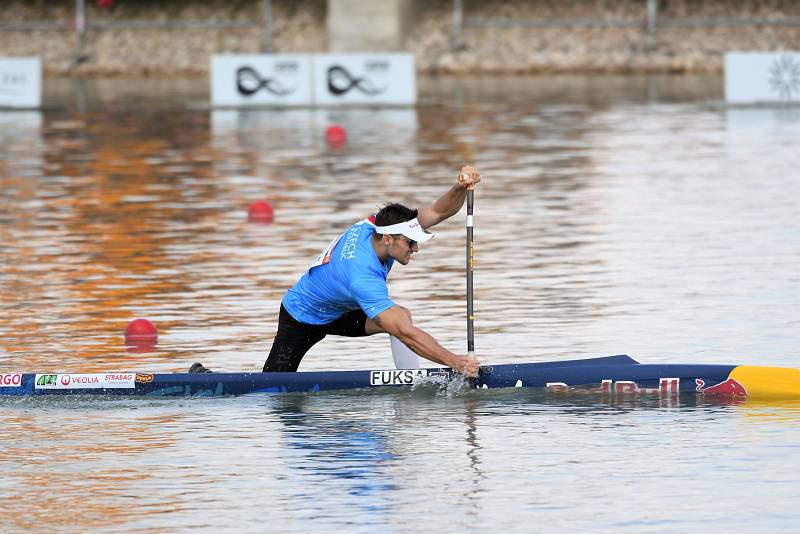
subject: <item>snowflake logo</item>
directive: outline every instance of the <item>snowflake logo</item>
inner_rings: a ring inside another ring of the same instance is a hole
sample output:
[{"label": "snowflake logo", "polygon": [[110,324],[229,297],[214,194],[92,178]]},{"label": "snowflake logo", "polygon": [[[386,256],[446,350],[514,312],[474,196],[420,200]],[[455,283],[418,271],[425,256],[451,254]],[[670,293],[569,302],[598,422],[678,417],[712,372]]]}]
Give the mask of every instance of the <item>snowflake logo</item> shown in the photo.
[{"label": "snowflake logo", "polygon": [[772,89],[783,99],[790,100],[797,96],[800,96],[800,64],[792,56],[784,55],[774,61],[769,70],[769,83]]}]

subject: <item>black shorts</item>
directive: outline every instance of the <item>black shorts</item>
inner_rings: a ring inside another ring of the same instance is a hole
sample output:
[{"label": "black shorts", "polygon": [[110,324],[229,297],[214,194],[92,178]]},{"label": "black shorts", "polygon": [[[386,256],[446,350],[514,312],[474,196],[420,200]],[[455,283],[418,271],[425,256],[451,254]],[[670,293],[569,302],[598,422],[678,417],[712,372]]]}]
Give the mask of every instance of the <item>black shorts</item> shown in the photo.
[{"label": "black shorts", "polygon": [[363,310],[359,309],[348,312],[330,323],[319,325],[308,324],[297,321],[281,304],[279,315],[278,329],[269,355],[263,367],[263,372],[296,371],[302,359],[311,347],[324,338],[327,334],[351,337],[358,337],[367,336],[365,329],[367,317]]}]

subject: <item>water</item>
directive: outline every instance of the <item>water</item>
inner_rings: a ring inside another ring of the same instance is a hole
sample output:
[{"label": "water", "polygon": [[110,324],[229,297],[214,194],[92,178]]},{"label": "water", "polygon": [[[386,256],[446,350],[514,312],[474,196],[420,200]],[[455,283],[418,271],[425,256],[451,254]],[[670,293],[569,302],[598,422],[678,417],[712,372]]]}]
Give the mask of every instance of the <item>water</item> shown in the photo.
[{"label": "water", "polygon": [[[260,369],[270,347],[281,296],[334,234],[390,200],[427,205],[450,186],[463,162],[474,163],[485,175],[476,195],[476,343],[479,357],[488,362],[538,361],[626,353],[646,363],[735,363],[798,366],[796,339],[800,294],[798,225],[800,115],[792,110],[720,109],[721,80],[714,77],[565,77],[423,81],[417,110],[213,111],[195,105],[208,97],[203,81],[52,81],[45,87],[50,108],[41,113],[0,113],[0,370],[184,370],[195,360],[217,370]],[[692,396],[666,402],[659,399],[557,398],[537,393],[421,389],[412,392],[325,394],[170,400],[4,399],[0,401],[1,531],[60,529],[64,531],[264,530],[541,531],[556,528],[636,532],[699,527],[793,532],[797,518],[800,406],[796,403],[703,403]],[[464,351],[463,213],[435,228],[436,236],[407,267],[397,266],[390,278],[390,294],[414,313],[415,321],[452,350]],[[326,340],[308,353],[301,370],[383,368],[391,363],[386,338]],[[157,351],[126,352],[121,335],[127,322],[140,315],[156,321],[161,332]],[[261,197],[275,205],[275,225],[247,224],[246,206]],[[330,122],[343,123],[350,137],[344,150],[327,148],[322,133]]]}]

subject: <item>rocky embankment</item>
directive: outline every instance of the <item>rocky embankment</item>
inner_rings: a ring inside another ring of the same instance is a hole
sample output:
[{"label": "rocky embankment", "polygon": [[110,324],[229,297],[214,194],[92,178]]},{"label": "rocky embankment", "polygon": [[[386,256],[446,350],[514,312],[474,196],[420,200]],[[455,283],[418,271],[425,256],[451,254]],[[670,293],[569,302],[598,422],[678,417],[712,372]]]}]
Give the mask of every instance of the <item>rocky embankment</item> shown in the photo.
[{"label": "rocky embankment", "polygon": [[[458,46],[453,48],[451,0],[418,1],[413,25],[406,42],[406,49],[415,54],[420,73],[493,74],[556,72],[721,72],[724,51],[800,49],[800,26],[787,24],[743,24],[748,21],[785,21],[800,18],[800,2],[785,0],[706,0],[661,0],[657,21],[692,21],[701,27],[657,27],[655,32],[648,32],[644,0],[594,0],[572,1],[546,0],[504,0],[464,1],[465,26],[458,36]],[[48,75],[206,75],[212,53],[258,53],[265,50],[265,35],[260,0],[194,2],[189,0],[162,2],[131,0],[99,1],[87,0],[87,21],[105,24],[102,28],[90,27],[81,43],[74,29],[74,1],[68,0],[6,1],[0,17],[0,56],[41,55]],[[326,52],[326,0],[272,0],[272,50],[277,53]],[[624,21],[631,27],[541,27],[543,21],[556,24],[565,19]],[[481,27],[477,21],[489,18],[506,22],[538,21],[527,26]],[[222,28],[191,28],[194,21],[216,21]],[[55,27],[48,29],[17,29],[41,21]],[[132,27],[137,24],[172,26],[168,27]]]}]

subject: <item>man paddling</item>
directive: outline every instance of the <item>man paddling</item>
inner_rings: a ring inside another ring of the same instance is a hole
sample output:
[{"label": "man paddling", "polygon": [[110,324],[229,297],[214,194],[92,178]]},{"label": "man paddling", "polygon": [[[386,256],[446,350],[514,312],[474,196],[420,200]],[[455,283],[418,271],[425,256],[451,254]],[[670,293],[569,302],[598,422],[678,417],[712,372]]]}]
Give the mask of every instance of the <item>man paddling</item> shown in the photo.
[{"label": "man paddling", "polygon": [[[393,337],[392,347],[396,365],[416,366],[416,357],[411,352],[437,363],[450,367],[467,376],[477,376],[480,362],[474,357],[456,355],[439,344],[432,336],[413,324],[410,312],[392,301],[388,295],[387,276],[395,261],[406,266],[420,246],[434,236],[427,229],[458,213],[465,201],[467,190],[472,190],[482,177],[472,166],[464,166],[455,185],[429,207],[412,209],[399,204],[388,204],[374,216],[356,223],[327,247],[295,285],[287,291],[281,303],[277,333],[269,355],[263,368],[264,372],[295,371],[310,348],[329,334],[351,337],[358,337],[386,333]],[[189,372],[208,372],[201,364],[194,364]]]}]

